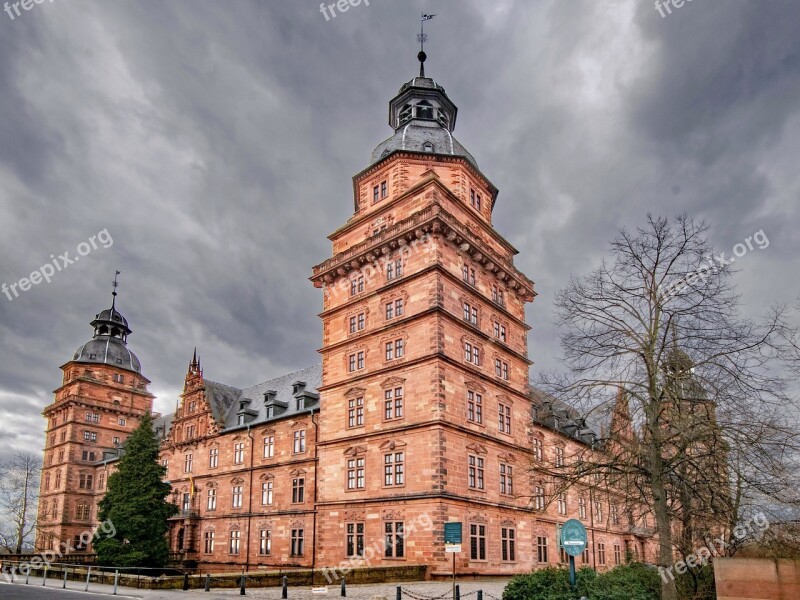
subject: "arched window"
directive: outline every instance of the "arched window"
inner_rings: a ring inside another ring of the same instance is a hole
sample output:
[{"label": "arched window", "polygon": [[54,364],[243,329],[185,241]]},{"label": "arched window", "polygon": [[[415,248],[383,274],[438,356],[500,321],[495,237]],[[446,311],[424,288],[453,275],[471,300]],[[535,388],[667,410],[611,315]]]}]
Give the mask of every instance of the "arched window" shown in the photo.
[{"label": "arched window", "polygon": [[399,116],[399,126],[411,120],[412,116],[412,106],[409,104],[405,104],[401,110]]},{"label": "arched window", "polygon": [[416,117],[420,119],[433,119],[433,107],[431,103],[427,101],[423,100],[417,104],[416,109]]},{"label": "arched window", "polygon": [[439,124],[443,127],[447,128],[449,123],[447,115],[440,109],[437,109],[437,120]]}]

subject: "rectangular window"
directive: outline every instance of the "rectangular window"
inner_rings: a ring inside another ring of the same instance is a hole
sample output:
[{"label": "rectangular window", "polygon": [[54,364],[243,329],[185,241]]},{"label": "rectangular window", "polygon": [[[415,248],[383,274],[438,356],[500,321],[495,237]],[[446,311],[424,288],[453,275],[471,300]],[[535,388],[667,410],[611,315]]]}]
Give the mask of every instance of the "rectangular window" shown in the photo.
[{"label": "rectangular window", "polygon": [[486,525],[480,524],[470,524],[470,559],[481,561],[486,560]]},{"label": "rectangular window", "polygon": [[471,390],[467,390],[467,417],[469,421],[479,424],[482,424],[482,395]]},{"label": "rectangular window", "polygon": [[515,562],[516,558],[515,547],[515,529],[511,528],[505,528],[501,528],[501,560],[507,562]]},{"label": "rectangular window", "polygon": [[211,448],[209,451],[209,468],[218,468],[219,452],[219,448]]},{"label": "rectangular window", "polygon": [[215,511],[216,509],[217,496],[217,492],[216,488],[209,488],[207,495],[207,510],[211,511]]},{"label": "rectangular window", "polygon": [[267,506],[272,505],[273,503],[274,482],[272,481],[262,482],[261,504]]},{"label": "rectangular window", "polygon": [[557,498],[557,506],[558,514],[563,515],[567,515],[567,498],[565,493],[560,493]]},{"label": "rectangular window", "polygon": [[610,508],[610,516],[612,525],[619,525],[619,520],[618,507],[615,505],[611,505]]},{"label": "rectangular window", "polygon": [[259,533],[259,554],[263,556],[270,555],[272,543],[271,530],[267,529],[261,529]]},{"label": "rectangular window", "polygon": [[385,557],[390,558],[404,558],[404,526],[403,522],[384,522],[385,542]]},{"label": "rectangular window", "polygon": [[614,544],[614,564],[616,565],[620,565],[621,563],[621,546],[618,544]]},{"label": "rectangular window", "polygon": [[232,508],[241,508],[243,499],[242,486],[238,485],[232,488]]},{"label": "rectangular window", "polygon": [[403,387],[393,388],[395,389],[384,390],[385,397],[384,416],[385,420],[397,419],[403,417],[404,410],[403,403]]},{"label": "rectangular window", "polygon": [[379,201],[380,197],[380,187],[376,184],[373,188],[373,203],[377,203]]},{"label": "rectangular window", "polygon": [[[79,489],[84,489],[89,490],[93,489],[93,475],[79,474]],[[60,483],[60,473],[57,473],[56,482],[56,488],[58,488]]]},{"label": "rectangular window", "polygon": [[61,479],[61,472],[56,472],[55,479],[55,489],[60,489]]},{"label": "rectangular window", "polygon": [[598,542],[597,547],[597,554],[598,564],[604,567],[606,563],[605,550],[605,544],[602,542]]},{"label": "rectangular window", "polygon": [[364,350],[356,353],[349,356],[349,371],[352,372],[358,370],[364,369],[364,361],[365,355]]},{"label": "rectangular window", "polygon": [[537,563],[548,563],[548,549],[547,538],[543,536],[537,536]]},{"label": "rectangular window", "polygon": [[304,503],[304,478],[294,478],[292,484],[292,503]]},{"label": "rectangular window", "polygon": [[187,453],[184,458],[184,472],[186,473],[190,473],[192,472],[193,462],[193,454],[191,453]]},{"label": "rectangular window", "polygon": [[602,504],[601,502],[596,500],[594,503],[594,520],[597,522],[602,523],[603,519],[603,515]]},{"label": "rectangular window", "polygon": [[579,501],[578,508],[579,508],[578,512],[580,520],[581,519],[586,519],[586,499],[580,496]]},{"label": "rectangular window", "polygon": [[534,508],[537,510],[544,510],[546,502],[545,493],[544,487],[540,486],[534,486]]},{"label": "rectangular window", "polygon": [[534,460],[541,463],[543,456],[543,444],[541,438],[533,438],[532,443],[532,448]]},{"label": "rectangular window", "polygon": [[84,431],[84,439],[85,441],[96,442],[97,440],[97,434],[96,432],[88,431]]},{"label": "rectangular window", "polygon": [[347,460],[347,490],[365,489],[365,457],[355,457]]},{"label": "rectangular window", "polygon": [[238,555],[240,552],[241,532],[238,529],[230,532],[230,544],[229,553],[233,555]]},{"label": "rectangular window", "polygon": [[500,494],[513,495],[513,466],[502,463],[500,465]]},{"label": "rectangular window", "polygon": [[473,286],[477,285],[476,284],[475,270],[466,265],[462,266],[462,277],[463,281]]},{"label": "rectangular window", "polygon": [[498,405],[498,428],[501,433],[511,434],[511,406],[500,403]]},{"label": "rectangular window", "polygon": [[363,556],[364,550],[364,538],[365,524],[362,522],[358,522],[354,523],[346,523],[346,552],[348,557],[358,557]]},{"label": "rectangular window", "polygon": [[480,367],[480,351],[478,347],[473,345],[468,342],[464,342],[464,356],[466,361]]},{"label": "rectangular window", "polygon": [[469,487],[473,489],[483,490],[485,486],[484,469],[484,459],[473,455],[469,455],[468,460],[468,473]]},{"label": "rectangular window", "polygon": [[119,418],[118,421],[119,426],[126,426],[126,419],[124,418]]},{"label": "rectangular window", "polygon": [[88,423],[99,423],[100,418],[99,414],[91,412],[87,412],[85,416],[85,421]]},{"label": "rectangular window", "polygon": [[395,317],[394,316],[394,302],[390,302],[385,304],[385,318],[386,320],[390,320]]},{"label": "rectangular window", "polygon": [[[115,436],[115,437],[112,438],[112,443],[116,446],[120,445],[120,438]],[[95,433],[95,438],[91,441],[96,441],[96,435]]]},{"label": "rectangular window", "polygon": [[555,467],[563,467],[565,463],[564,458],[564,448],[560,447],[555,447]]},{"label": "rectangular window", "polygon": [[400,486],[404,485],[404,452],[393,452],[384,455],[384,486]]},{"label": "rectangular window", "polygon": [[242,464],[244,461],[244,442],[237,442],[234,446],[234,464]]},{"label": "rectangular window", "polygon": [[304,555],[304,529],[292,529],[291,538],[291,556],[296,557],[300,557]]},{"label": "rectangular window", "polygon": [[348,400],[348,427],[356,427],[364,425],[364,400],[362,396],[358,398],[352,398]]},{"label": "rectangular window", "polygon": [[381,182],[381,198],[383,199],[387,197],[388,195],[388,189],[387,180],[386,182],[385,180]]},{"label": "rectangular window", "polygon": [[354,296],[364,291],[364,276],[360,276],[355,278],[351,279],[351,296]]},{"label": "rectangular window", "polygon": [[304,429],[302,430],[298,430],[293,432],[293,451],[295,454],[304,453],[306,450],[306,433]]},{"label": "rectangular window", "polygon": [[402,259],[395,259],[387,263],[386,270],[387,280],[390,280],[401,277],[403,274],[403,268]]},{"label": "rectangular window", "polygon": [[204,554],[213,554],[214,550],[214,543],[215,533],[212,531],[205,531],[204,534]]}]

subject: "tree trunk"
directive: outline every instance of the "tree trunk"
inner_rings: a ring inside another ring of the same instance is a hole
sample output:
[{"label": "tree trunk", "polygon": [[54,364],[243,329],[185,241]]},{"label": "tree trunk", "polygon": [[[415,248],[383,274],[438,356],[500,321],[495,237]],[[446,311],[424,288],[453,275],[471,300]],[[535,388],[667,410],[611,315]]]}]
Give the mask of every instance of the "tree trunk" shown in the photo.
[{"label": "tree trunk", "polygon": [[657,440],[653,440],[650,445],[651,465],[650,482],[653,495],[653,505],[656,522],[656,526],[659,536],[659,550],[658,563],[661,568],[662,580],[662,600],[677,600],[677,590],[673,575],[672,526],[662,472],[662,460]]}]

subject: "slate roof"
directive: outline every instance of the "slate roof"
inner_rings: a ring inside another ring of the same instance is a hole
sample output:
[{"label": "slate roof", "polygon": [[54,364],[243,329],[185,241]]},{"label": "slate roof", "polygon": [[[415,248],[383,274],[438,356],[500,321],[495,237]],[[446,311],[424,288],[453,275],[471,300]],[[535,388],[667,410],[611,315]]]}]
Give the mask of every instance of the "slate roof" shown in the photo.
[{"label": "slate roof", "polygon": [[105,335],[101,335],[80,346],[73,355],[73,361],[80,363],[106,364],[140,373],[141,367],[139,359],[119,339]]},{"label": "slate roof", "polygon": [[535,387],[530,384],[530,396],[533,403],[533,418],[539,424],[561,433],[567,436],[587,444],[591,444],[599,439],[598,432],[600,424],[590,424],[587,418],[559,399]]},{"label": "slate roof", "polygon": [[432,121],[415,120],[401,127],[389,138],[380,143],[374,150],[369,163],[374,164],[395,151],[411,151],[430,154],[423,149],[426,142],[433,143],[433,155],[447,155],[465,157],[476,169],[478,168],[476,160],[452,134],[449,130]]}]

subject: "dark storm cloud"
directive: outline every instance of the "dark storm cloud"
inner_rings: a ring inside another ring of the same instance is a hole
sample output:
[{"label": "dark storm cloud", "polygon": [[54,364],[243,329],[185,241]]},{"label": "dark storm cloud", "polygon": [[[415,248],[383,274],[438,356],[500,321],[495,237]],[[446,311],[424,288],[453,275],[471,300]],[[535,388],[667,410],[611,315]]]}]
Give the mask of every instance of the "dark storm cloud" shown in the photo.
[{"label": "dark storm cloud", "polygon": [[798,43],[794,29],[800,10],[793,2],[697,0],[661,19],[651,2],[371,1],[326,22],[316,2],[76,2],[44,4],[12,21],[0,12],[0,211],[1,279],[10,284],[106,227],[115,241],[11,302],[0,296],[0,402],[2,439],[38,452],[42,440],[40,412],[61,380],[58,369],[91,334],[87,321],[108,304],[114,269],[123,271],[118,305],[134,329],[129,344],[140,358],[162,411],[173,408],[193,346],[198,345],[207,377],[241,387],[319,361],[321,293],[307,281],[312,266],[331,254],[327,235],[352,215],[352,175],[365,167],[372,148],[388,136],[387,101],[414,73],[419,12],[431,12],[428,70],[460,108],[456,136],[474,153],[483,172],[500,188],[494,224],[521,251],[516,264],[536,281],[540,296],[527,313],[533,326],[529,347],[537,369],[555,366],[559,350],[551,316],[552,295],[570,277],[596,266],[619,226],[641,224],[647,211],[670,214],[685,211],[712,220],[714,242],[724,251],[763,227],[771,247],[742,259],[739,280],[750,311],[797,296],[798,288],[786,274],[797,272],[800,131]]}]

